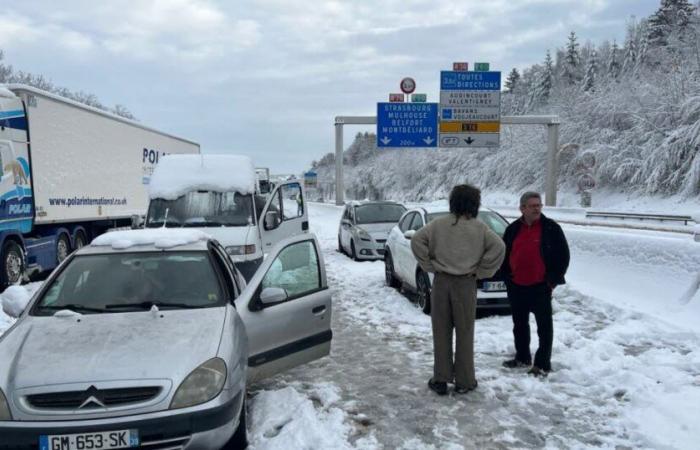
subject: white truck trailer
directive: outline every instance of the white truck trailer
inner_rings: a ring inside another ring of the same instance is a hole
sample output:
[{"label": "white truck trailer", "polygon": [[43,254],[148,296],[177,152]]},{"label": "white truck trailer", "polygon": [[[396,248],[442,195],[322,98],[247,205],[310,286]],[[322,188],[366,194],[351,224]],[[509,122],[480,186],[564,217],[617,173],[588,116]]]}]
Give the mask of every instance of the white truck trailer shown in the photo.
[{"label": "white truck trailer", "polygon": [[164,154],[200,154],[199,144],[152,129],[141,124],[26,85],[4,85],[0,90],[0,233],[0,289],[20,281],[32,273],[52,269],[70,253],[110,228],[130,225],[132,216],[145,214],[148,204],[147,185],[154,167]]}]

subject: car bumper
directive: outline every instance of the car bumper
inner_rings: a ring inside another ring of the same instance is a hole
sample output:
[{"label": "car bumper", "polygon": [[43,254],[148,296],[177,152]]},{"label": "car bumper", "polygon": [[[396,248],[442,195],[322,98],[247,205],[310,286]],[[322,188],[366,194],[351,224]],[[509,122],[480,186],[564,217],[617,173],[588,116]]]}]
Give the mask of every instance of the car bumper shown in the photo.
[{"label": "car bumper", "polygon": [[0,450],[40,450],[39,441],[41,435],[58,435],[132,429],[138,430],[141,446],[150,449],[213,449],[220,448],[231,438],[237,426],[245,393],[242,389],[234,398],[223,404],[207,409],[192,411],[191,408],[180,410],[171,410],[133,416],[118,417],[90,420],[62,421],[28,421],[24,422],[14,421],[0,421]]},{"label": "car bumper", "polygon": [[510,308],[510,304],[507,295],[507,291],[486,292],[479,289],[477,291],[477,308],[492,308],[497,309],[506,308]]},{"label": "car bumper", "polygon": [[384,259],[385,249],[385,242],[367,241],[360,240],[355,242],[356,250],[356,255],[357,259],[370,260]]}]

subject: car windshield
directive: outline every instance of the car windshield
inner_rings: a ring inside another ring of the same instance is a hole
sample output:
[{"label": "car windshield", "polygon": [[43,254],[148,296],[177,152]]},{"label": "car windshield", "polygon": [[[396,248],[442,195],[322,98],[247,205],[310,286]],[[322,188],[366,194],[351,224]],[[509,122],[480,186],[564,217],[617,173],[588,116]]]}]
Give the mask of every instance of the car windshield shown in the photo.
[{"label": "car windshield", "polygon": [[391,222],[397,222],[406,210],[402,205],[392,204],[369,204],[355,207],[356,224],[384,223]]},{"label": "car windshield", "polygon": [[254,224],[252,196],[233,192],[196,191],[188,193],[174,200],[156,199],[151,200],[146,221],[146,227],[208,227],[231,226],[246,226]]},{"label": "car windshield", "polygon": [[86,314],[148,310],[154,305],[162,309],[183,309],[221,306],[225,303],[217,274],[206,251],[196,252],[142,252],[76,256],[54,280],[34,306],[33,315],[52,315],[59,310],[69,310]]},{"label": "car windshield", "polygon": [[[493,212],[489,211],[479,211],[478,215],[478,219],[485,223],[489,228],[497,234],[502,237],[508,224],[501,216]],[[440,217],[450,214],[449,212],[437,212],[435,213],[429,213],[427,216],[428,222]]]}]

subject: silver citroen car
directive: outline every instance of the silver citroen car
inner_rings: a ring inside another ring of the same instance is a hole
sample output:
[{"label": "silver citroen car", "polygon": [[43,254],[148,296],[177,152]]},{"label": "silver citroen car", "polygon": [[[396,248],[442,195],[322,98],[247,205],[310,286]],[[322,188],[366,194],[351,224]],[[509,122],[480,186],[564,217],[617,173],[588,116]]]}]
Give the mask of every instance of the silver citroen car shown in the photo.
[{"label": "silver citroen car", "polygon": [[0,342],[0,449],[80,450],[126,448],[171,449],[214,449],[246,445],[245,400],[247,383],[329,354],[331,338],[331,298],[319,245],[313,235],[302,235],[281,241],[271,252],[247,285],[219,243],[193,230],[143,230],[108,233],[70,256],[53,272]]},{"label": "silver citroen car", "polygon": [[404,206],[398,203],[386,201],[352,201],[345,206],[338,230],[338,250],[348,255],[355,260],[367,260],[382,259],[384,255],[384,249],[387,238],[391,229],[399,220],[406,210]]}]

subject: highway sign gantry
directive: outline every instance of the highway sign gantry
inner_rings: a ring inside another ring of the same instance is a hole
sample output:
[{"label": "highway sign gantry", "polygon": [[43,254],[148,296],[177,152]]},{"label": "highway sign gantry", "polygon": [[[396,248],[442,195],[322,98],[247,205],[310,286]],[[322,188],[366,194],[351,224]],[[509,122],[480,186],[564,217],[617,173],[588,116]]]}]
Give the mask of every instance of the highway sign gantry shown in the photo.
[{"label": "highway sign gantry", "polygon": [[437,148],[438,134],[437,103],[377,103],[377,148]]}]

